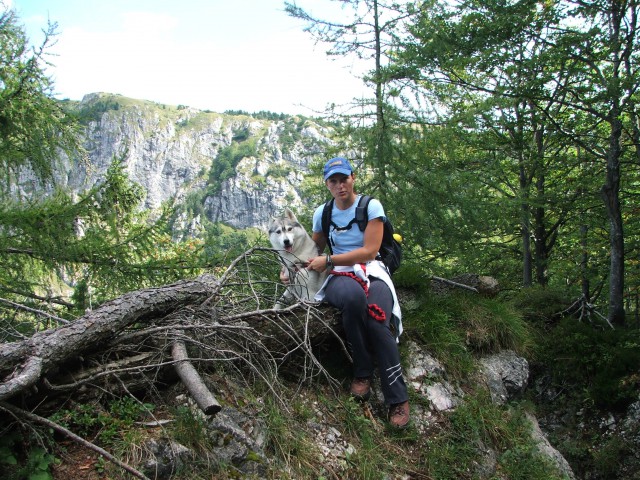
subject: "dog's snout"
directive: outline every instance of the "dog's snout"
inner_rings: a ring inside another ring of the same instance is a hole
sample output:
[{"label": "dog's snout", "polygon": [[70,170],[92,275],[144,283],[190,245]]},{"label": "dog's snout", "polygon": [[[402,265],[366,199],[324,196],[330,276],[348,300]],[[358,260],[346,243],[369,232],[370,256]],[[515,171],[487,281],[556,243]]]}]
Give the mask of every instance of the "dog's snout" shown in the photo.
[{"label": "dog's snout", "polygon": [[285,246],[290,246],[292,242],[287,238],[285,238],[283,243],[284,243]]}]

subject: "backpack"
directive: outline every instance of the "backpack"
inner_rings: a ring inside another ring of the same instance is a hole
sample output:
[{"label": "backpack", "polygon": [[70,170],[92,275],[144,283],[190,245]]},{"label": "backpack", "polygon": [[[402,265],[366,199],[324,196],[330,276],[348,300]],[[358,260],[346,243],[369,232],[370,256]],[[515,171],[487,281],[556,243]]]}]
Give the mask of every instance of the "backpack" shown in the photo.
[{"label": "backpack", "polygon": [[[368,207],[371,197],[367,195],[362,195],[356,208],[355,218],[345,227],[339,227],[331,221],[331,214],[334,202],[333,199],[325,203],[322,215],[322,230],[324,234],[331,253],[332,249],[331,242],[329,238],[329,231],[331,223],[337,229],[344,230],[349,229],[353,223],[357,223],[360,231],[364,232],[368,222]],[[387,218],[383,225],[383,237],[379,253],[377,258],[383,262],[391,275],[400,265],[402,258],[402,248],[400,244],[394,237],[394,230],[392,225],[388,218]]]}]

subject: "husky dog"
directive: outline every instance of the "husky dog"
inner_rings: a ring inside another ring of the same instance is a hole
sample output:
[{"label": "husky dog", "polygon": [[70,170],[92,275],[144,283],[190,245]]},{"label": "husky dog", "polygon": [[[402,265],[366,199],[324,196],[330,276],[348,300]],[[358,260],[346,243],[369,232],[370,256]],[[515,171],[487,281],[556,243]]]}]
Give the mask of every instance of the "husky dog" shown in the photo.
[{"label": "husky dog", "polygon": [[277,250],[284,266],[288,271],[289,283],[285,292],[275,305],[275,309],[279,309],[295,300],[313,301],[314,296],[321,287],[328,274],[307,270],[305,266],[308,260],[318,255],[317,245],[298,221],[296,217],[289,209],[285,209],[284,215],[273,217],[269,225],[269,237],[272,247]]}]

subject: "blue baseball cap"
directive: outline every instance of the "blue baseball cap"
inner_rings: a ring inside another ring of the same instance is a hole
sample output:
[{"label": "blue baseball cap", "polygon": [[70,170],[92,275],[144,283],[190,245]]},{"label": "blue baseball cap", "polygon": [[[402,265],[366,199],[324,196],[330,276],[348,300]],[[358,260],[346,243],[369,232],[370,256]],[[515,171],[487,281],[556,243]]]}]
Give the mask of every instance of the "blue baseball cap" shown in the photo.
[{"label": "blue baseball cap", "polygon": [[324,169],[324,179],[325,181],[334,174],[338,174],[351,175],[353,170],[350,164],[346,158],[340,157],[336,157],[331,159],[325,164]]}]

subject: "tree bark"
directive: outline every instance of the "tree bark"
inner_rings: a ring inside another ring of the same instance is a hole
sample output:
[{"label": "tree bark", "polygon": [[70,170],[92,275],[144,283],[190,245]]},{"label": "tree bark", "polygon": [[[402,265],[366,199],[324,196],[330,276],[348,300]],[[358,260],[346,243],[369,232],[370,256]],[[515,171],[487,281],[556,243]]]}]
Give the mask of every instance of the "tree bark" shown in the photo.
[{"label": "tree bark", "polygon": [[172,355],[176,362],[175,368],[181,380],[201,410],[208,415],[214,415],[220,411],[222,407],[208,388],[190,361],[184,341],[176,340],[172,347]]},{"label": "tree bark", "polygon": [[[611,106],[606,119],[610,129],[609,136],[609,144],[606,155],[606,178],[602,193],[610,225],[610,258],[609,303],[608,319],[611,324],[623,325],[625,321],[624,296],[624,287],[625,257],[623,224],[620,197],[621,169],[621,160],[623,152],[620,141],[623,133],[623,125],[622,121],[625,93],[623,85],[627,80],[620,75],[624,72],[624,61],[630,61],[637,37],[635,22],[631,24],[626,32],[624,25],[627,8],[635,18],[636,13],[627,3],[612,1],[605,2],[608,9],[607,15],[609,22],[607,27],[609,35],[611,63],[611,73],[606,90],[608,95],[607,103]],[[636,86],[626,92],[630,98],[635,92]]]},{"label": "tree bark", "polygon": [[609,322],[615,325],[624,325],[625,313],[623,300],[624,296],[624,238],[621,206],[619,197],[620,185],[620,163],[621,151],[619,142],[622,131],[622,124],[619,118],[618,109],[614,107],[611,113],[611,129],[609,150],[607,154],[606,183],[602,188],[602,194],[610,226],[610,267],[609,290],[609,307],[608,318]]},{"label": "tree bark", "polygon": [[591,292],[588,272],[589,264],[589,253],[588,248],[589,248],[587,235],[588,233],[588,225],[582,224],[580,230],[580,242],[582,250],[581,260],[580,264],[582,297],[586,303],[591,303]]},{"label": "tree bark", "polygon": [[547,269],[549,257],[549,251],[547,242],[546,209],[541,203],[541,199],[545,199],[546,175],[544,165],[545,146],[544,145],[544,125],[538,125],[534,133],[534,138],[536,147],[535,154],[536,189],[537,205],[533,208],[534,224],[535,273],[536,283],[539,285],[546,286],[548,282],[547,275]]},{"label": "tree bark", "polygon": [[520,194],[523,198],[520,206],[521,216],[522,259],[523,263],[523,287],[527,288],[532,286],[532,275],[533,275],[531,247],[530,214],[529,191],[529,181],[526,174],[522,159],[520,159],[519,175],[520,177]]},{"label": "tree bark", "polygon": [[[324,334],[336,335],[333,328],[340,320],[337,311],[331,307],[307,303],[299,303],[280,310],[258,308],[265,302],[271,307],[273,298],[256,298],[255,289],[250,285],[239,283],[232,267],[219,281],[208,275],[160,287],[133,291],[107,303],[66,325],[40,332],[25,340],[2,345],[0,352],[0,401],[4,401],[35,386],[45,376],[44,386],[51,390],[69,390],[111,375],[124,375],[135,384],[146,381],[143,372],[171,365],[161,351],[172,346],[177,370],[198,404],[205,411],[215,413],[217,403],[198,378],[194,366],[186,364],[186,344],[192,342],[201,353],[198,364],[216,358],[253,358],[251,367],[256,370],[272,368],[273,362],[283,362],[294,351],[311,352],[311,346]],[[91,372],[69,375],[67,366],[72,363],[77,370],[87,364],[79,358],[91,359]],[[145,364],[145,354],[150,351],[155,353]],[[247,292],[237,292],[243,286],[247,287]],[[65,385],[51,385],[60,380]]]},{"label": "tree bark", "polygon": [[48,371],[66,361],[100,345],[105,345],[127,327],[137,322],[149,321],[158,316],[163,316],[185,305],[204,302],[220,285],[210,276],[206,275],[193,280],[183,281],[170,285],[131,292],[103,305],[72,323],[38,333],[26,340],[3,345],[0,351],[0,373],[3,377],[0,383],[0,401],[5,400],[35,384]]}]

